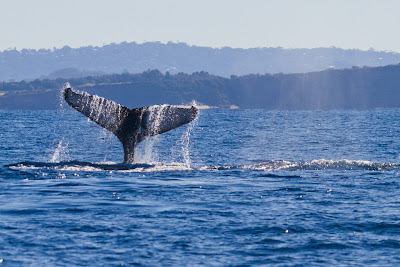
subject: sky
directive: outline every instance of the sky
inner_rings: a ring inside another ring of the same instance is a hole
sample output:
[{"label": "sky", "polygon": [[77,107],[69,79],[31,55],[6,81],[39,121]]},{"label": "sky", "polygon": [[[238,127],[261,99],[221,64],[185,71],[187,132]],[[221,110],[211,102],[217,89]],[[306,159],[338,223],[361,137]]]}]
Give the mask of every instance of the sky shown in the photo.
[{"label": "sky", "polygon": [[400,25],[400,0],[216,0],[63,0],[0,0],[1,7],[0,18],[0,51],[8,49],[20,49],[60,48],[66,45],[71,47],[92,46],[100,46],[111,43],[130,42],[140,43],[154,41],[165,42],[182,42],[192,45],[215,47],[234,47],[239,48],[262,47],[306,48],[335,46],[346,49],[356,49],[400,52],[400,35],[397,30]]}]

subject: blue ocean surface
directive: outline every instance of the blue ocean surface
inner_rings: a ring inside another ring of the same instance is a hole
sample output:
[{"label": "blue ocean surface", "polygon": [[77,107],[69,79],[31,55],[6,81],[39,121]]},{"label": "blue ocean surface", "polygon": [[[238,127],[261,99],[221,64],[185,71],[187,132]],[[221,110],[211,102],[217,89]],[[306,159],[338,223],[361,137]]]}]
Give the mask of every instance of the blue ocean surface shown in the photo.
[{"label": "blue ocean surface", "polygon": [[0,266],[71,266],[75,265],[104,266],[167,266],[348,265],[400,265],[400,109],[328,111],[209,110],[201,110],[198,119],[190,124],[145,141],[138,147],[135,164],[121,164],[123,157],[122,146],[117,138],[76,111],[66,108],[58,111],[0,111]]}]

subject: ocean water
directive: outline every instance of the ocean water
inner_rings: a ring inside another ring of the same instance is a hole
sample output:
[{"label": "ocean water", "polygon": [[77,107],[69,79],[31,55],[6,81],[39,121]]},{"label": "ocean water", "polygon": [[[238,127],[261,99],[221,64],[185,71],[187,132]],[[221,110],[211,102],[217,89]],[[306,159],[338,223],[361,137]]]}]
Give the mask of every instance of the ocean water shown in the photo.
[{"label": "ocean water", "polygon": [[76,111],[65,107],[62,111],[0,111],[0,266],[71,266],[75,265],[104,266],[240,266],[275,265],[279,266],[310,265],[400,265],[400,229],[400,109],[330,111],[206,110],[202,110],[196,122],[143,142],[137,149],[136,163],[131,165],[120,164],[123,159],[122,147],[115,137]]}]

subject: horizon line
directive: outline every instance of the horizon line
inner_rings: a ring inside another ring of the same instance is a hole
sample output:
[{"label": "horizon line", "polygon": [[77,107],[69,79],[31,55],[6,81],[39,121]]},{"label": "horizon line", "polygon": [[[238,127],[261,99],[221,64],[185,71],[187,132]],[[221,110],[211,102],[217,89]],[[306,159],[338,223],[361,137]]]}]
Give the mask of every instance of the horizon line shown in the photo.
[{"label": "horizon line", "polygon": [[103,45],[95,45],[71,46],[67,44],[61,47],[43,48],[22,48],[10,47],[6,49],[0,51],[0,53],[11,51],[15,51],[22,52],[23,50],[36,51],[36,52],[41,50],[52,51],[60,50],[64,48],[76,49],[87,48],[91,47],[94,48],[101,48],[112,45],[120,45],[125,43],[130,44],[144,45],[145,44],[153,43],[165,45],[172,44],[176,45],[183,44],[190,47],[195,47],[217,49],[237,49],[241,50],[266,49],[296,50],[302,50],[325,49],[337,49],[347,51],[355,50],[365,52],[371,51],[375,52],[396,54],[400,53],[392,50],[377,50],[371,47],[369,49],[353,48],[345,48],[334,46],[325,46],[308,48],[302,47],[297,47],[267,46],[242,47],[226,46],[211,46],[195,44],[187,43],[188,42],[172,41],[165,42],[159,41],[145,41],[141,42],[133,41],[122,41],[118,43],[116,42],[106,43],[101,44]]}]

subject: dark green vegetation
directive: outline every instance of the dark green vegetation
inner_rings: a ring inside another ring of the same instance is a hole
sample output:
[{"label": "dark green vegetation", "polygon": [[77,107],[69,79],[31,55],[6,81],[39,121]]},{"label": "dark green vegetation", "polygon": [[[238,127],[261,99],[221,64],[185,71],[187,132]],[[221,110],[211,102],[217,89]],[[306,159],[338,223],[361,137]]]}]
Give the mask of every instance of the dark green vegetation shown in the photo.
[{"label": "dark green vegetation", "polygon": [[49,78],[53,79],[59,77],[69,78],[126,72],[138,73],[151,69],[157,69],[164,73],[168,71],[173,75],[180,72],[189,73],[205,70],[214,75],[228,77],[232,74],[237,75],[245,75],[253,73],[302,73],[314,71],[319,71],[334,67],[338,69],[349,68],[353,66],[381,66],[400,63],[400,54],[389,52],[350,50],[335,48],[293,49],[271,48],[236,49],[227,47],[223,48],[216,48],[192,46],[182,43],[172,43],[164,44],[157,42],[152,42],[141,44],[124,42],[119,44],[111,44],[100,47],[91,47],[71,48],[67,46],[60,49],[46,49],[34,50],[30,49],[16,50],[7,50],[0,53],[0,81],[16,81]]},{"label": "dark green vegetation", "polygon": [[5,83],[0,84],[0,98],[0,109],[57,109],[62,102],[61,91],[64,83],[68,81],[76,89],[99,95],[115,101],[130,108],[158,104],[190,104],[192,100],[205,105],[227,108],[234,105],[244,108],[286,109],[359,109],[400,107],[400,65],[388,65],[390,66],[372,68],[368,67],[339,70],[328,70],[316,72],[297,74],[275,74],[235,76],[228,78],[212,75],[205,72],[196,72],[192,74],[177,73],[173,75],[169,73],[163,74],[157,70],[147,71],[140,74],[131,74],[127,73],[71,79],[40,80]]}]

